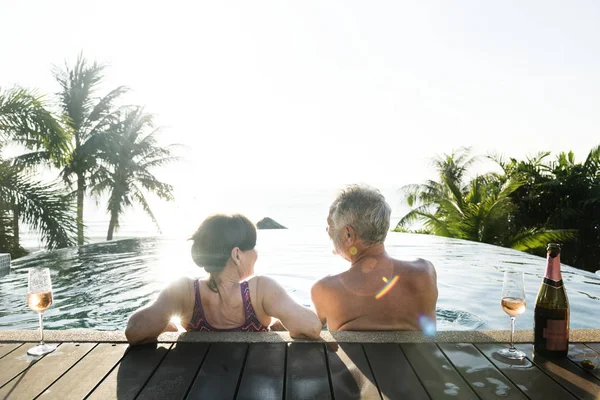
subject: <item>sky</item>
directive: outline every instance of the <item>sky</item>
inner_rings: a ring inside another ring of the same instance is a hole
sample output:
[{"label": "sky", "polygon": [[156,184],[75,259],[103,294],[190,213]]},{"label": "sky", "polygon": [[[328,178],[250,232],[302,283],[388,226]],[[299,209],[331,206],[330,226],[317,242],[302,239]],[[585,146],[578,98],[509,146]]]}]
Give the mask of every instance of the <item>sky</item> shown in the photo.
[{"label": "sky", "polygon": [[164,128],[161,142],[185,144],[184,161],[163,172],[185,198],[192,199],[201,188],[288,185],[331,187],[362,181],[377,186],[399,186],[432,178],[431,157],[465,146],[472,146],[474,154],[500,153],[507,157],[523,157],[542,151],[573,150],[580,160],[600,141],[600,3],[593,1],[514,1],[492,2],[470,1],[353,1],[343,0],[295,1],[114,1],[29,0],[0,2],[0,34],[4,41],[0,53],[0,87],[26,86],[50,95],[58,90],[50,72],[53,65],[72,63],[81,50],[87,58],[111,65],[106,71],[105,91],[123,84],[133,89],[123,102],[144,105]]}]

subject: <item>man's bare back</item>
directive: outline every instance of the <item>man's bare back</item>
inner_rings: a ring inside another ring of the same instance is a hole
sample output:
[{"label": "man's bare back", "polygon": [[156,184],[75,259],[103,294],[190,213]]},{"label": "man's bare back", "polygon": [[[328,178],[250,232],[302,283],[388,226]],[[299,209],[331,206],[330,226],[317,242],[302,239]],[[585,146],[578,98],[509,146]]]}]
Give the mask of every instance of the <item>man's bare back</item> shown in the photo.
[{"label": "man's bare back", "polygon": [[353,263],[349,270],[339,274],[323,278],[314,285],[312,291],[312,298],[319,317],[327,323],[329,330],[422,330],[423,316],[427,322],[435,324],[436,315],[435,311],[438,294],[435,269],[431,263],[420,258],[415,261],[402,261],[391,258],[385,252],[382,244],[365,250],[361,257]]},{"label": "man's bare back", "polygon": [[428,331],[435,326],[436,312],[436,304],[438,295],[435,269],[431,263],[422,259],[414,261],[402,261],[391,258],[385,251],[384,242],[390,227],[391,208],[379,191],[365,185],[351,185],[339,194],[330,207],[327,223],[327,232],[333,245],[333,252],[352,264],[348,270],[337,275],[325,277],[313,285],[311,295],[318,317],[332,330],[421,330]]}]

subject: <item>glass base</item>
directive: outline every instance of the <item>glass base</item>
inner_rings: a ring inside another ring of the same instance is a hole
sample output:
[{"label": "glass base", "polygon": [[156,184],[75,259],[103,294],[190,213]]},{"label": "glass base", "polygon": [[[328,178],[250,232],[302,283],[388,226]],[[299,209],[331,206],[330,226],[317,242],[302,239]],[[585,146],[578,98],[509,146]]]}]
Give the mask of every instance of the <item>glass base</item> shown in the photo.
[{"label": "glass base", "polygon": [[498,352],[499,355],[506,358],[516,360],[520,360],[526,357],[525,353],[515,348],[506,348],[499,351]]},{"label": "glass base", "polygon": [[27,353],[29,355],[35,356],[39,356],[47,354],[53,352],[58,347],[55,345],[41,344],[36,346],[29,349]]}]

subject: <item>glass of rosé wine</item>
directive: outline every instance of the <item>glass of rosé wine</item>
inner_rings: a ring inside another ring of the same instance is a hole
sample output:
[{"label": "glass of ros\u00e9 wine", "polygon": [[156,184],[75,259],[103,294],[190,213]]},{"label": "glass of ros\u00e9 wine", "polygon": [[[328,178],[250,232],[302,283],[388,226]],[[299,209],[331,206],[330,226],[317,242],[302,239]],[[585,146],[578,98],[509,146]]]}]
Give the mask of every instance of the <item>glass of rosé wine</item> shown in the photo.
[{"label": "glass of ros\u00e9 wine", "polygon": [[510,347],[501,350],[497,353],[506,358],[516,360],[521,360],[526,356],[525,353],[515,348],[513,340],[515,325],[515,321],[516,317],[524,313],[526,308],[526,303],[524,287],[524,277],[523,272],[513,271],[505,271],[504,276],[501,302],[502,310],[509,315],[511,322],[511,326]]},{"label": "glass of ros\u00e9 wine", "polygon": [[49,345],[44,343],[43,324],[43,313],[52,305],[53,299],[50,272],[48,268],[30,268],[28,276],[28,295],[27,302],[29,307],[32,311],[37,312],[39,316],[40,334],[41,337],[39,345],[29,349],[27,353],[34,356],[40,356],[52,352],[56,349],[56,345]]}]

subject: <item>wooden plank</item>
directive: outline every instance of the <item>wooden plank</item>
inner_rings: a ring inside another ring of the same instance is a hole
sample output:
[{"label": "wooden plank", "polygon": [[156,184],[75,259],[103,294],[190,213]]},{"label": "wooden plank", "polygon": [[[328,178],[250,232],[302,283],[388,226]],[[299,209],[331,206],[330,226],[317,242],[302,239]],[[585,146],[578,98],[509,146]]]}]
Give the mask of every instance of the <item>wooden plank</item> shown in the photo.
[{"label": "wooden plank", "polygon": [[83,357],[96,345],[93,343],[65,343],[58,347],[54,352],[50,353],[29,368],[0,389],[0,398],[5,399],[22,399],[27,400],[36,397]]},{"label": "wooden plank", "polygon": [[145,386],[137,399],[183,399],[191,385],[200,367],[208,349],[209,345],[205,343],[176,343],[171,349],[150,380]]},{"label": "wooden plank", "polygon": [[469,386],[446,358],[440,349],[433,343],[408,343],[401,345],[402,350],[418,376],[430,397],[434,399],[446,398],[453,396],[462,399],[479,399]]},{"label": "wooden plank", "polygon": [[498,350],[508,347],[508,345],[500,344],[479,344],[475,346],[499,369],[517,386],[521,389],[526,396],[531,399],[539,399],[543,400],[552,398],[569,399],[574,397],[560,385],[553,380],[536,366],[528,359],[518,360],[509,360],[497,354]]},{"label": "wooden plank", "polygon": [[274,400],[283,398],[283,388],[285,373],[285,363],[287,344],[283,343],[258,343],[250,345],[238,392],[236,399],[241,400],[257,399]]},{"label": "wooden plank", "polygon": [[0,343],[0,358],[1,358],[18,348],[24,344],[20,343]]},{"label": "wooden plank", "polygon": [[380,399],[381,397],[378,390],[370,367],[362,346],[357,343],[341,343],[333,347],[326,347],[326,353],[328,358],[329,370],[335,399]]},{"label": "wooden plank", "polygon": [[570,392],[581,399],[597,400],[597,397],[600,392],[600,383],[596,378],[565,358],[561,359],[548,360],[538,355],[533,355],[533,346],[530,344],[517,344],[516,347],[526,353],[529,359],[541,369],[545,371],[549,376],[564,387]]},{"label": "wooden plank", "polygon": [[383,398],[388,399],[408,398],[413,399],[427,399],[429,398],[426,392],[398,344],[377,344],[369,343],[363,345],[378,387]]},{"label": "wooden plank", "polygon": [[188,395],[187,399],[230,399],[234,398],[248,348],[248,344],[238,343],[216,343],[210,345],[208,352]]},{"label": "wooden plank", "polygon": [[59,398],[63,400],[72,400],[81,399],[88,395],[97,384],[108,374],[124,355],[128,349],[128,344],[122,344],[100,343],[95,347],[81,360],[55,383],[42,393],[41,398]]},{"label": "wooden plank", "polygon": [[510,399],[525,399],[526,397],[480,352],[471,344],[466,344],[440,343],[439,346],[445,354],[462,376],[471,386],[478,395],[483,398],[495,398],[500,397]]},{"label": "wooden plank", "polygon": [[130,348],[120,362],[104,380],[93,391],[87,399],[117,399],[121,400],[134,399],[139,392],[168,352],[171,345],[167,343],[161,344],[154,343]]},{"label": "wooden plank", "polygon": [[585,371],[591,374],[600,380],[600,368],[596,368],[593,370],[588,370],[582,366],[581,362],[586,359],[592,362],[597,366],[600,359],[600,354],[586,346],[579,343],[569,344],[568,358],[574,363],[580,367]]},{"label": "wooden plank", "polygon": [[35,343],[26,343],[8,354],[4,357],[0,359],[0,387],[5,385],[8,382],[41,359],[43,357],[36,357],[27,355],[28,350],[36,345]]},{"label": "wooden plank", "polygon": [[331,390],[329,382],[327,363],[324,347],[322,343],[290,343],[288,348],[286,370],[286,387],[285,399],[331,399]]}]

